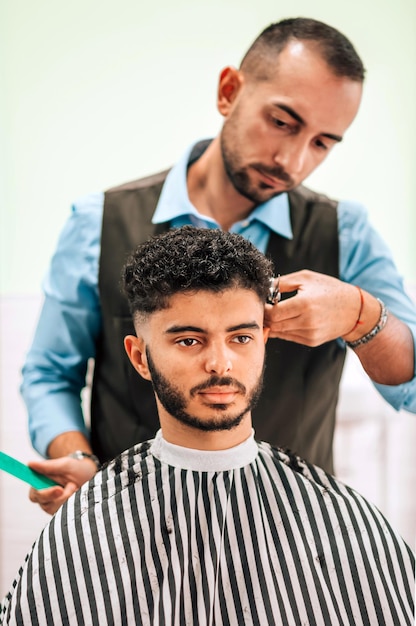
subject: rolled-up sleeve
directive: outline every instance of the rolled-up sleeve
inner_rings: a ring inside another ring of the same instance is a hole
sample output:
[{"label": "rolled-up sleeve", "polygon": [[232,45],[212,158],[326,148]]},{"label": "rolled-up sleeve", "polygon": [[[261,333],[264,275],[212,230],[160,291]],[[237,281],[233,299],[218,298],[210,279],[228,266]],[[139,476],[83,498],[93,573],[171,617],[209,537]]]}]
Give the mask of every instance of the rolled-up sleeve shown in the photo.
[{"label": "rolled-up sleeve", "polygon": [[[408,326],[412,334],[414,346],[416,345],[416,305],[405,291],[404,282],[395,264],[391,252],[385,242],[372,226],[368,218],[367,211],[361,205],[351,202],[340,202],[338,209],[340,250],[340,279],[359,286],[383,301],[391,312]],[[383,397],[397,410],[404,409],[416,414],[416,374],[411,381],[397,386],[374,384]]]},{"label": "rolled-up sleeve", "polygon": [[48,272],[44,281],[44,300],[33,341],[22,370],[23,376],[21,391],[28,410],[29,430],[32,444],[39,453],[45,456],[50,442],[61,433],[75,430],[88,434],[81,407],[81,391],[84,386],[88,360],[95,357],[95,345],[101,325],[101,317],[98,290],[98,271],[103,203],[103,193],[98,193],[84,197],[73,205],[71,214],[62,232]]}]

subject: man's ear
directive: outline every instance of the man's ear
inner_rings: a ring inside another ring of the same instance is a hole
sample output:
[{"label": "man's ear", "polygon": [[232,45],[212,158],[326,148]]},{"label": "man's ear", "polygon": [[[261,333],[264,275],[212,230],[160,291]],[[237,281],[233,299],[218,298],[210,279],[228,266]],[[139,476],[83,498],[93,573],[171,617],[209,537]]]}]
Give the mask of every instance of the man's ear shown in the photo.
[{"label": "man's ear", "polygon": [[217,101],[217,107],[220,113],[225,117],[229,114],[231,108],[243,84],[244,80],[242,74],[235,68],[231,67],[227,67],[222,70],[220,75],[218,88]]},{"label": "man's ear", "polygon": [[268,340],[270,332],[270,328],[266,327],[263,327],[263,335],[264,343],[266,344]]},{"label": "man's ear", "polygon": [[124,345],[128,356],[133,366],[142,377],[147,380],[151,380],[150,373],[148,367],[145,346],[145,342],[143,338],[132,335],[129,335],[124,338]]}]

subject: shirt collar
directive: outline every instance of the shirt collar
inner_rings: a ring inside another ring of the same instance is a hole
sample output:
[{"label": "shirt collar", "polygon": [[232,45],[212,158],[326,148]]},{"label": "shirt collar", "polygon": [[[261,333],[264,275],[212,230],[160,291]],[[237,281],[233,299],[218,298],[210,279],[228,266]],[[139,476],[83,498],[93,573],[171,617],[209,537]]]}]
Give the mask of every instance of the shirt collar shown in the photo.
[{"label": "shirt collar", "polygon": [[[186,181],[189,158],[194,145],[191,145],[167,175],[152,221],[155,224],[167,222],[184,215],[192,215],[209,222],[215,221],[200,214],[189,200]],[[248,221],[257,220],[278,234],[289,239],[293,237],[290,219],[289,203],[287,193],[283,193],[257,206],[248,217]]]}]

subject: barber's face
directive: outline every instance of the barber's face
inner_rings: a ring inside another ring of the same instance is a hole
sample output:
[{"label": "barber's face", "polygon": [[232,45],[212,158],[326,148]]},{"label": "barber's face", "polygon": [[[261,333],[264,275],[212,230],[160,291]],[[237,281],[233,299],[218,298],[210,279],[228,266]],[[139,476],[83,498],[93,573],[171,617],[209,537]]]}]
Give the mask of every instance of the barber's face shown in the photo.
[{"label": "barber's face", "polygon": [[140,330],[143,339],[136,339],[140,346],[140,361],[128,350],[131,360],[142,376],[152,381],[157,399],[162,427],[165,419],[176,420],[194,429],[205,431],[229,430],[238,426],[248,414],[256,401],[261,389],[267,331],[263,329],[264,305],[253,292],[243,289],[230,289],[220,293],[202,291],[186,294],[177,294],[170,299],[170,307],[152,314]]},{"label": "barber's face", "polygon": [[362,93],[361,83],[345,78],[336,77],[319,56],[301,42],[293,42],[286,47],[279,56],[270,78],[264,81],[254,81],[232,68],[227,68],[221,75],[218,106],[225,119],[220,139],[226,173],[238,192],[256,204],[266,201],[277,194],[295,187],[311,174],[341,139],[357,113]]}]

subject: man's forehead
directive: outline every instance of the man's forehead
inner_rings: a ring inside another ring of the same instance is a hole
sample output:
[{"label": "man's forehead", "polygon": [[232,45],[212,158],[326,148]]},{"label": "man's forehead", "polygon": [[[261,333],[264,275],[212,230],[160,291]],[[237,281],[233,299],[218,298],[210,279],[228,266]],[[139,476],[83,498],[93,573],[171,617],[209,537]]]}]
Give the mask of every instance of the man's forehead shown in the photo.
[{"label": "man's forehead", "polygon": [[167,299],[168,308],[173,309],[180,309],[185,303],[189,305],[202,302],[217,302],[222,304],[236,299],[243,300],[247,300],[247,302],[252,302],[256,300],[260,302],[260,297],[253,289],[236,286],[238,287],[217,288],[204,288],[188,290],[179,292],[172,295]]},{"label": "man's forehead", "polygon": [[219,291],[203,290],[189,291],[175,294],[168,299],[167,306],[151,315],[149,319],[152,325],[163,326],[165,333],[170,328],[193,327],[211,332],[217,329],[222,331],[234,327],[253,324],[263,320],[264,304],[260,299],[257,293],[252,290],[240,288],[233,288]]}]

